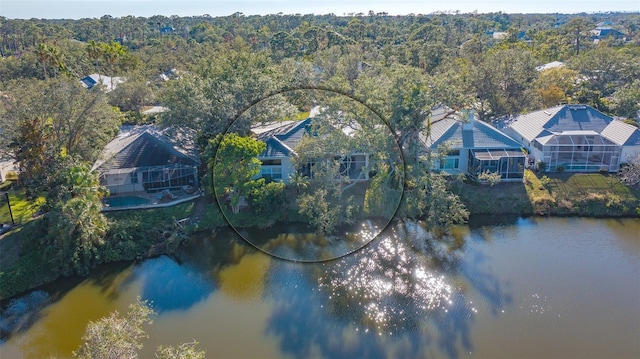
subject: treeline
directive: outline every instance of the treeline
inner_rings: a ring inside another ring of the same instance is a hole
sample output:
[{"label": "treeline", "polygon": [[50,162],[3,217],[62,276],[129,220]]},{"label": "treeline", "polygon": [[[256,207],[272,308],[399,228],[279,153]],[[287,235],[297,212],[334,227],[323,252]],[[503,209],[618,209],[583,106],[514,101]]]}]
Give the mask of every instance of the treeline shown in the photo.
[{"label": "treeline", "polygon": [[[381,14],[342,17],[333,15],[287,15],[245,16],[239,13],[225,17],[133,17],[72,20],[12,20],[0,17],[0,157],[16,159],[21,167],[19,181],[32,199],[42,195],[48,200],[42,211],[47,213],[41,244],[50,250],[60,273],[85,273],[95,261],[105,235],[111,239],[114,226],[100,214],[100,191],[96,191],[98,178],[90,169],[106,143],[116,135],[119,124],[156,122],[159,126],[195,128],[203,159],[203,175],[216,150],[209,143],[255,102],[285,89],[323,87],[354,97],[381,115],[404,148],[405,181],[376,188],[381,194],[404,189],[400,215],[424,218],[442,227],[463,220],[467,214],[439,176],[430,172],[431,164],[418,149],[419,136],[430,130],[427,121],[434,106],[445,105],[454,110],[473,109],[485,120],[565,103],[585,103],[633,122],[640,105],[640,13],[562,15],[558,14],[511,15],[507,14],[441,14],[394,17]],[[251,123],[285,118],[293,104],[319,105],[314,98],[282,97],[246,114],[250,120],[238,129],[245,136]],[[78,79],[94,73],[125,79],[110,93],[100,86],[87,91]],[[619,31],[595,41],[593,30],[598,26]],[[143,114],[150,105],[162,105],[170,111],[154,115]],[[553,61],[562,61],[565,66],[539,71],[537,66]],[[392,178],[393,167],[380,168],[379,174]]]},{"label": "treeline", "polygon": [[[287,15],[247,16],[238,13],[225,17],[201,17],[155,16],[147,18],[130,16],[118,18],[104,16],[99,19],[64,20],[13,20],[0,17],[0,83],[5,91],[8,82],[19,79],[41,80],[63,74],[80,77],[96,72],[111,76],[125,76],[132,80],[128,87],[143,84],[172,69],[198,73],[204,62],[215,62],[220,55],[229,52],[260,54],[281,67],[286,75],[291,69],[291,63],[309,65],[299,77],[319,77],[318,81],[326,81],[337,76],[352,83],[361,67],[387,67],[397,63],[417,68],[423,73],[434,76],[448,76],[451,72],[464,73],[465,91],[478,99],[477,108],[485,118],[522,112],[563,102],[587,103],[603,111],[625,117],[632,117],[639,84],[632,82],[639,77],[640,14],[634,13],[580,14],[459,14],[451,13],[397,17],[373,13],[350,16],[322,15]],[[535,67],[553,61],[564,61],[564,68],[540,72],[534,71]],[[598,26],[618,31],[595,42],[593,30]],[[153,104],[154,98],[146,93],[133,99]],[[131,105],[120,101],[117,106],[127,111],[143,104]]]}]

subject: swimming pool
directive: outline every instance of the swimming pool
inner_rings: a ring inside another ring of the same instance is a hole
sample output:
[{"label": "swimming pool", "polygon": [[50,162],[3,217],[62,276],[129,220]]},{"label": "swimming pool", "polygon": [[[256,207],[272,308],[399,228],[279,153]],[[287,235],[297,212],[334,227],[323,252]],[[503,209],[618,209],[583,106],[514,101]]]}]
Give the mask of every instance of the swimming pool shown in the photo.
[{"label": "swimming pool", "polygon": [[110,207],[121,207],[136,206],[149,204],[150,202],[148,199],[140,197],[132,196],[121,196],[117,197],[110,197],[104,199],[104,203]]}]

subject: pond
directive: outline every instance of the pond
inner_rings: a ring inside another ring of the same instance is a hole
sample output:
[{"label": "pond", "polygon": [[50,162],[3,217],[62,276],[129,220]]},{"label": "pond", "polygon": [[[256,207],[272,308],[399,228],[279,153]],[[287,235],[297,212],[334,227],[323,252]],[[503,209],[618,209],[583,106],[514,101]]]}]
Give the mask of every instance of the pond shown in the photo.
[{"label": "pond", "polygon": [[140,357],[153,357],[155,347],[196,340],[209,357],[267,358],[302,357],[351,358],[355,357],[450,358],[481,357],[535,358],[561,357],[636,358],[640,356],[640,219],[516,218],[499,223],[474,217],[469,226],[456,227],[451,237],[437,240],[430,237],[419,222],[396,222],[361,250],[336,260],[317,263],[298,263],[274,258],[249,246],[231,232],[195,236],[172,258],[165,256],[133,264],[123,263],[102,266],[87,278],[65,278],[4,305],[0,328],[10,333],[0,345],[1,358],[68,357],[79,344],[87,322],[99,318],[116,309],[124,313],[137,296],[152,301],[158,314],[147,330],[149,337]]}]

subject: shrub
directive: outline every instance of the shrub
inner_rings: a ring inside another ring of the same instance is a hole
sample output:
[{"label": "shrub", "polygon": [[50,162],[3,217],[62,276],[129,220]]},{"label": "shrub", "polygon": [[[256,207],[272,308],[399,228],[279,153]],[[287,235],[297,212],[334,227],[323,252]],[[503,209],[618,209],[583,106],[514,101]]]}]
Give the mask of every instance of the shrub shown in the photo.
[{"label": "shrub", "polygon": [[285,203],[285,184],[281,182],[270,182],[251,189],[250,196],[252,207],[255,214],[259,216],[265,216],[274,219],[281,213]]}]

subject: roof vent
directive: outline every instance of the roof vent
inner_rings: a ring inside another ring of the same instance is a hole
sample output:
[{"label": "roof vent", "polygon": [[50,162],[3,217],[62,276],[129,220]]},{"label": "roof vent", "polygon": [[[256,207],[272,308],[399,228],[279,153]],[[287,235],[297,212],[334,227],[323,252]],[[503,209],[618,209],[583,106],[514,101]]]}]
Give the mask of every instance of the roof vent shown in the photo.
[{"label": "roof vent", "polygon": [[551,113],[547,111],[544,111],[544,112],[547,116],[551,116]]}]

